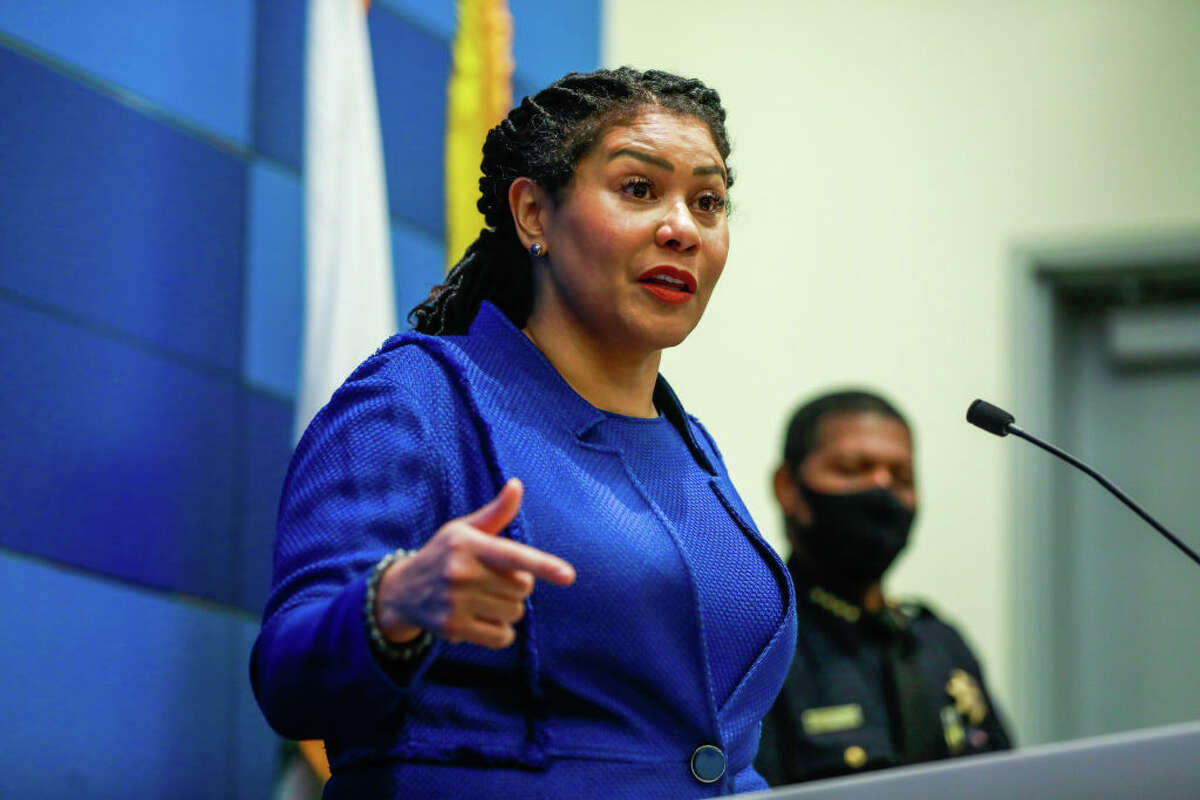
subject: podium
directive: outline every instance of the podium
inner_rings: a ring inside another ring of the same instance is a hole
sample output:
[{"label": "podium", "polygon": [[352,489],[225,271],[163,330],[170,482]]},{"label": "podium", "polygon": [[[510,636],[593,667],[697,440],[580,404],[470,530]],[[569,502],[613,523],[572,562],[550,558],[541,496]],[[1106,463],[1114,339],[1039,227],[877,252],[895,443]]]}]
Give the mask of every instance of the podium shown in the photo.
[{"label": "podium", "polygon": [[880,798],[891,800],[929,800],[933,798],[971,798],[975,800],[1036,800],[1043,797],[1058,800],[1121,800],[1137,797],[1159,800],[1197,800],[1200,796],[1200,721],[997,753],[979,755],[813,782],[737,796],[749,800],[864,800]]}]

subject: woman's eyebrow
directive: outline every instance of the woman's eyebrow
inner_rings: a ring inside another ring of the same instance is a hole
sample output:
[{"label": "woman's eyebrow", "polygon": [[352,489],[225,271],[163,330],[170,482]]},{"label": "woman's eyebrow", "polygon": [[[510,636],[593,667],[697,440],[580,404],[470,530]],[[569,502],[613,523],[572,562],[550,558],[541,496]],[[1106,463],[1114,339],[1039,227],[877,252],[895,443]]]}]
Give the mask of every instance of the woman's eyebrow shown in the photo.
[{"label": "woman's eyebrow", "polygon": [[[674,171],[674,166],[670,161],[648,153],[628,148],[621,148],[611,152],[608,157],[610,161],[621,156],[627,156],[659,167],[668,171]],[[724,168],[719,165],[712,165],[693,168],[692,174],[697,176],[711,174],[720,176],[724,178],[726,174]]]},{"label": "woman's eyebrow", "polygon": [[674,165],[669,161],[660,157],[647,153],[627,148],[620,148],[610,153],[608,160],[610,161],[621,156],[628,156],[644,162],[649,163],[669,171],[674,171]]},{"label": "woman's eyebrow", "polygon": [[703,175],[712,174],[720,176],[723,178],[725,177],[725,171],[720,165],[713,165],[693,168],[692,175]]}]

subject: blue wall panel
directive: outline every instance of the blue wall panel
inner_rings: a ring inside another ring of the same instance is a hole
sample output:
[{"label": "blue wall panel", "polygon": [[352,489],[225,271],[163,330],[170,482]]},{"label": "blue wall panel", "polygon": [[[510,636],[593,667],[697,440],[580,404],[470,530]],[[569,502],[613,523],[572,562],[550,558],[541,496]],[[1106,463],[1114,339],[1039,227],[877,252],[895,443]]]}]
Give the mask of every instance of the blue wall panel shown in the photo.
[{"label": "blue wall panel", "polygon": [[514,74],[513,81],[513,98],[514,106],[519,104],[525,97],[534,95],[543,88],[547,84],[536,84],[525,79],[520,73]]},{"label": "blue wall panel", "polygon": [[242,362],[242,376],[250,384],[267,389],[284,398],[294,397],[297,387],[303,324],[305,244],[304,239],[304,201],[301,177],[290,170],[259,160],[252,165],[250,175],[249,227],[246,274],[246,302]]},{"label": "blue wall panel", "polygon": [[241,161],[151,119],[0,45],[0,185],[7,188],[0,192],[0,287],[231,370],[239,367],[246,168]]},{"label": "blue wall panel", "polygon": [[400,223],[394,223],[391,228],[396,307],[399,329],[404,330],[410,327],[406,320],[407,314],[413,307],[427,298],[433,286],[442,283],[445,276],[445,256],[443,243],[422,230]]},{"label": "blue wall panel", "polygon": [[259,0],[257,5],[255,95],[254,99],[255,146],[259,153],[280,161],[298,171],[303,169],[304,83],[305,66],[306,0]]},{"label": "blue wall panel", "polygon": [[453,39],[456,21],[455,0],[376,0],[378,5],[394,10],[397,15],[412,21],[429,32],[448,42]]},{"label": "blue wall panel", "polygon": [[253,694],[249,679],[249,657],[259,630],[257,614],[246,622],[236,620],[232,626],[234,635],[233,658],[230,673],[233,689],[232,724],[227,734],[231,742],[230,769],[233,790],[226,795],[247,800],[261,800],[277,797],[274,791],[268,792],[266,788],[275,786],[277,778],[280,744],[278,737],[268,726]]},{"label": "blue wall panel", "polygon": [[[11,721],[0,731],[0,797],[270,797],[279,747],[251,696],[246,663],[269,582],[276,506],[290,455],[303,300],[303,101],[306,0],[145,0],[0,2],[0,370],[8,388],[0,397],[0,599],[12,612],[0,638],[0,719]],[[401,319],[443,276],[443,141],[454,0],[375,0],[369,18],[388,180],[397,307]],[[510,0],[515,17],[516,99],[573,69],[591,69],[599,62],[599,1]],[[214,600],[227,606],[185,600],[178,592]]]},{"label": "blue wall panel", "polygon": [[251,77],[253,37],[253,0],[221,0],[215,3],[192,0],[107,0],[103,2],[80,2],[76,0],[41,0],[26,2],[0,2],[0,29],[86,73],[126,89],[186,121],[246,146],[250,144]]},{"label": "blue wall panel", "polygon": [[0,797],[29,799],[119,797],[134,800],[168,798],[266,798],[270,793],[278,742],[260,716],[256,720],[248,712],[247,654],[258,623],[253,619],[56,569],[26,558],[0,553],[0,605],[6,609],[4,657],[0,661],[0,736]]},{"label": "blue wall panel", "polygon": [[243,390],[240,429],[243,456],[239,476],[242,493],[241,524],[237,605],[256,613],[261,612],[270,585],[275,522],[280,494],[292,450],[294,404],[255,391]]},{"label": "blue wall panel", "polygon": [[9,301],[0,300],[0,363],[7,384],[20,390],[0,392],[0,451],[5,455],[0,461],[0,546],[42,555],[156,587],[195,594],[230,603],[234,598],[235,515],[233,505],[234,483],[236,388],[230,379],[197,372],[127,344],[96,335]]},{"label": "blue wall panel", "polygon": [[508,0],[514,19],[513,52],[517,73],[537,91],[570,71],[592,71],[600,66],[599,34],[601,22],[601,5],[599,0]]},{"label": "blue wall panel", "polygon": [[440,237],[444,227],[444,145],[446,90],[450,67],[450,44],[416,28],[387,11],[373,6],[369,17],[388,189],[389,213],[394,217],[422,227]]}]

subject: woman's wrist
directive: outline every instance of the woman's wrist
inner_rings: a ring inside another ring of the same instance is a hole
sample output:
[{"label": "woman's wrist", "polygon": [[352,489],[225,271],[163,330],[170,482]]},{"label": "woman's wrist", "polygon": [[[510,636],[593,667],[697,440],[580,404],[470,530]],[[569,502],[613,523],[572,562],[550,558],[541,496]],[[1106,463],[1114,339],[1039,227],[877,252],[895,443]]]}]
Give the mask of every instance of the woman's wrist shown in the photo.
[{"label": "woman's wrist", "polygon": [[377,564],[372,577],[375,577],[375,591],[372,609],[380,632],[387,641],[397,644],[403,644],[420,636],[425,631],[421,627],[412,623],[387,600],[395,591],[396,582],[408,565],[408,558],[414,552],[402,549],[389,554]]},{"label": "woman's wrist", "polygon": [[432,643],[432,633],[398,619],[398,615],[388,613],[388,608],[381,603],[380,588],[386,573],[411,554],[409,550],[399,549],[383,557],[374,567],[368,579],[364,612],[368,636],[372,651],[387,663],[410,663],[426,653]]}]

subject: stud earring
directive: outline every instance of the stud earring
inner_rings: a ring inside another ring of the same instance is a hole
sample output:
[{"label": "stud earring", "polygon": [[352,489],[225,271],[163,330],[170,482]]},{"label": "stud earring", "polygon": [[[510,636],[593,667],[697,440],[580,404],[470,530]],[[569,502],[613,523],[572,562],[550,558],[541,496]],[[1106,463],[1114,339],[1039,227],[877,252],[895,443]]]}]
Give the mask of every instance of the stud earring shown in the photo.
[{"label": "stud earring", "polygon": [[529,250],[530,254],[535,257],[542,257],[545,253],[545,248],[541,242],[535,242],[530,245]]}]

